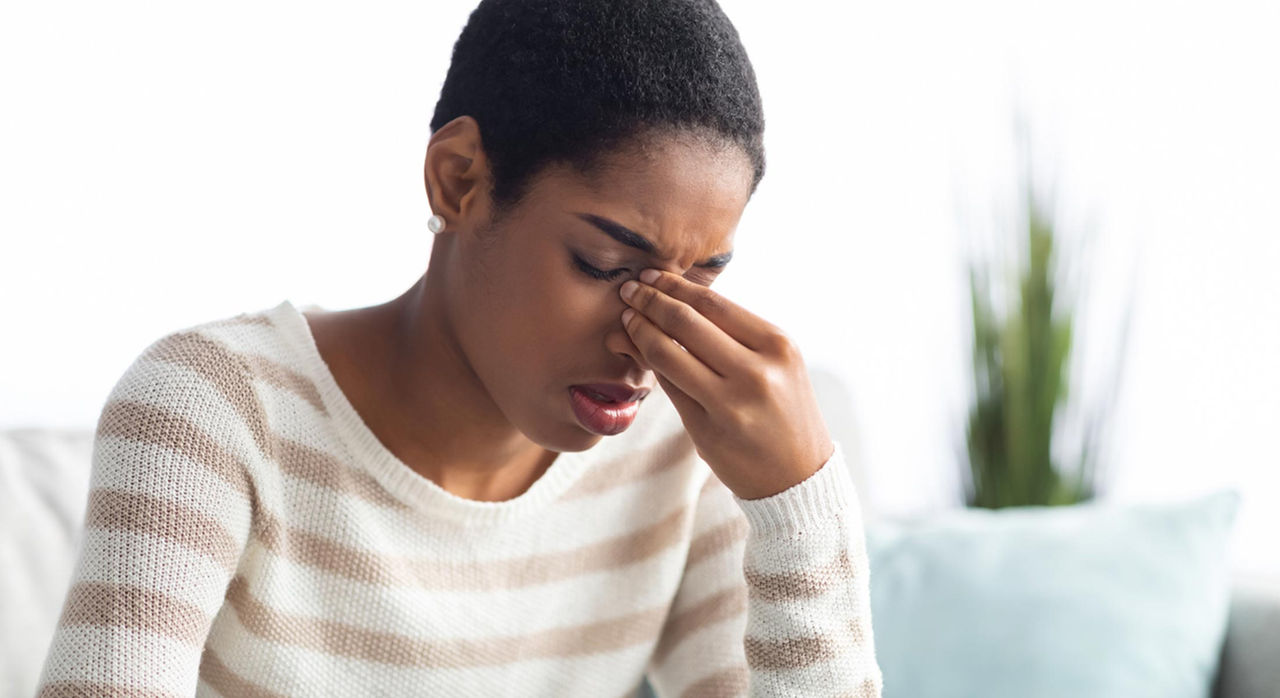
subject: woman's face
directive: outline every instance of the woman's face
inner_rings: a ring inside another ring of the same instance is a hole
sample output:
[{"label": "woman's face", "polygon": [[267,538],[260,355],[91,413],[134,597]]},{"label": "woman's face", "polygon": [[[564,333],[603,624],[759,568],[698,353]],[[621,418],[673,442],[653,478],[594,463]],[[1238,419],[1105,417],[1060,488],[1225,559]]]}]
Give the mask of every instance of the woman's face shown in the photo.
[{"label": "woman's face", "polygon": [[[586,450],[602,438],[582,425],[572,409],[570,385],[613,383],[651,390],[657,382],[623,327],[620,315],[627,306],[619,296],[620,285],[650,266],[678,273],[693,283],[711,286],[733,248],[733,235],[750,194],[752,168],[745,152],[735,146],[717,151],[690,140],[665,137],[642,151],[635,148],[614,153],[600,173],[587,179],[565,166],[550,166],[535,180],[523,201],[491,229],[459,232],[450,255],[448,312],[460,347],[481,383],[510,423],[543,448],[559,452]],[[651,253],[620,241],[607,231],[624,236],[631,230],[633,243],[653,245]],[[635,419],[644,419],[643,401]]]}]

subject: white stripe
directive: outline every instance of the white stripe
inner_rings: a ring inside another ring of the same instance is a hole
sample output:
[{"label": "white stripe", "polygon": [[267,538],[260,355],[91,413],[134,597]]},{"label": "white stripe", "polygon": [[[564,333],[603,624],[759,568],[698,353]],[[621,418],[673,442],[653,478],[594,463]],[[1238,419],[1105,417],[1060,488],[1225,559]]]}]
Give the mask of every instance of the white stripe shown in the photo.
[{"label": "white stripe", "polygon": [[596,698],[621,694],[639,684],[651,649],[643,645],[578,657],[533,659],[503,665],[447,669],[398,667],[271,642],[252,634],[239,621],[232,609],[219,619],[209,643],[226,666],[241,677],[255,677],[255,683],[291,696],[306,688],[324,687],[325,694],[338,696],[379,695],[504,696],[542,695],[569,698]]},{"label": "white stripe", "polygon": [[196,678],[201,650],[177,640],[135,629],[115,627],[70,626],[57,628],[53,641],[60,651],[56,656],[49,656],[40,682],[70,681],[127,683],[131,687],[166,691],[179,695],[190,694]]},{"label": "white stripe", "polygon": [[248,535],[251,511],[248,499],[203,464],[193,461],[184,454],[149,444],[143,445],[115,436],[100,436],[95,445],[93,485],[98,487],[135,494],[151,496],[200,513],[221,523],[229,534],[242,540]]},{"label": "white stripe", "polygon": [[217,613],[222,603],[222,593],[210,593],[211,586],[219,580],[231,578],[213,558],[192,553],[189,549],[162,537],[123,531],[110,531],[91,528],[85,531],[84,552],[74,575],[75,583],[84,582],[125,583],[157,592],[202,609],[210,619]]},{"label": "white stripe", "polygon": [[251,596],[278,612],[330,620],[377,632],[393,632],[413,639],[480,638],[521,634],[602,622],[668,606],[678,584],[683,558],[677,555],[657,556],[650,561],[612,571],[518,589],[483,591],[447,591],[373,585],[344,578],[285,560],[269,552],[256,541],[251,541],[244,567],[252,573],[247,580]]},{"label": "white stripe", "polygon": [[684,636],[678,644],[664,658],[658,670],[665,677],[681,676],[688,677],[698,677],[676,687],[672,695],[677,696],[698,680],[724,668],[747,665],[744,643],[747,616],[743,613],[726,619],[709,624]]}]

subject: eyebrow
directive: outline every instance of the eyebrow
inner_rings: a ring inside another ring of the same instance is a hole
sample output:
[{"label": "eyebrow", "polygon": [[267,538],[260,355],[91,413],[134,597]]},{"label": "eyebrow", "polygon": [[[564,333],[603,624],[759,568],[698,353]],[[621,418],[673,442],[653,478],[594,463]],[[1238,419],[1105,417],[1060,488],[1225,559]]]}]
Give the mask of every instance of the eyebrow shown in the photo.
[{"label": "eyebrow", "polygon": [[[655,244],[640,234],[627,228],[616,222],[607,218],[589,213],[578,212],[574,214],[597,227],[600,231],[623,244],[640,250],[652,256],[657,257],[657,248]],[[703,268],[724,268],[733,256],[733,251],[729,250],[692,265]]]}]

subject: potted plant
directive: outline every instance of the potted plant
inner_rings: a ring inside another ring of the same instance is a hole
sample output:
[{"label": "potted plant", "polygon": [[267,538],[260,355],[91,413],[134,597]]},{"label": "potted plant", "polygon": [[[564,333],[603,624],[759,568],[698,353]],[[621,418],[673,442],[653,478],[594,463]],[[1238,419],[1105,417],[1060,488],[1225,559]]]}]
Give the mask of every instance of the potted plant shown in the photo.
[{"label": "potted plant", "polygon": [[1016,269],[1005,269],[995,258],[976,255],[967,262],[972,316],[972,394],[965,427],[965,504],[970,507],[995,508],[1036,505],[1067,505],[1091,500],[1096,495],[1097,458],[1119,389],[1133,303],[1126,305],[1118,359],[1101,403],[1085,413],[1082,434],[1069,467],[1055,458],[1053,445],[1067,401],[1071,399],[1069,365],[1080,316],[1074,299],[1063,292],[1064,270],[1074,261],[1061,257],[1064,237],[1053,194],[1039,180],[1025,120],[1020,118],[1014,131],[1019,169],[1015,182],[1016,200],[1004,230],[997,230],[998,244],[1013,244]]}]

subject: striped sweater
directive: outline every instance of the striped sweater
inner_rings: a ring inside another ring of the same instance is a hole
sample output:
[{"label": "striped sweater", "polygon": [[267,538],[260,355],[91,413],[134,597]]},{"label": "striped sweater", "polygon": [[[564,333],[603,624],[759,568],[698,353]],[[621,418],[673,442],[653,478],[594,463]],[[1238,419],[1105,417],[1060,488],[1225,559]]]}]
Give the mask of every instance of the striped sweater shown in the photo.
[{"label": "striped sweater", "polygon": [[867,559],[860,506],[841,448],[810,478],[775,496],[743,501],[726,488],[700,459],[669,398],[656,386],[630,429],[581,452],[563,452],[528,490],[511,500],[490,503],[457,497],[409,468],[380,442],[338,388],[299,309],[286,300],[272,308],[211,321],[167,334],[148,346],[113,387],[97,423],[81,548],[41,678],[39,696],[638,696],[645,677],[658,696],[880,696],[882,679],[874,654]]}]

